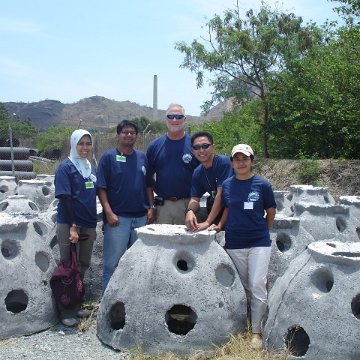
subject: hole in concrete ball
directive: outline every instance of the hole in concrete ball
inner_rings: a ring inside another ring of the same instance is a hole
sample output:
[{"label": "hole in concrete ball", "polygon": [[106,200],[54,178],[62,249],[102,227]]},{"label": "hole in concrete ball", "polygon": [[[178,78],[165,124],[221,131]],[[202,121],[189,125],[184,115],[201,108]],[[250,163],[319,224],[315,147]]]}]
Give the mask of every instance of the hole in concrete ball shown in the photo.
[{"label": "hole in concrete ball", "polygon": [[16,257],[19,253],[19,247],[16,241],[12,240],[4,240],[1,245],[1,252],[4,257],[8,260],[10,260]]},{"label": "hole in concrete ball", "polygon": [[125,324],[125,318],[126,316],[125,307],[124,303],[120,302],[116,302],[111,308],[109,313],[110,323],[111,328],[115,330],[119,330],[124,328]]},{"label": "hole in concrete ball", "polygon": [[336,226],[339,231],[339,232],[343,232],[346,229],[347,225],[345,219],[341,217],[337,217],[336,220]]},{"label": "hole in concrete ball", "polygon": [[29,207],[33,210],[39,210],[37,206],[34,202],[30,201],[28,203]]},{"label": "hole in concrete ball", "polygon": [[45,254],[47,253],[40,251],[42,252],[37,252],[35,256],[35,264],[39,267],[41,271],[45,272],[48,270],[49,266],[49,259],[48,254]]},{"label": "hole in concrete ball", "polygon": [[176,253],[173,260],[175,264],[177,269],[181,272],[188,272],[192,271],[195,265],[195,260],[191,254],[184,251],[182,251]]},{"label": "hole in concrete ball", "polygon": [[345,257],[356,258],[360,258],[360,252],[333,252],[332,255],[335,256]]},{"label": "hole in concrete ball", "polygon": [[58,244],[57,237],[58,236],[54,235],[50,242],[50,244],[49,244],[51,249],[52,249]]},{"label": "hole in concrete ball", "polygon": [[19,313],[23,311],[27,308],[28,304],[28,297],[24,291],[22,290],[13,290],[6,296],[5,301],[6,309],[11,312],[14,313]]},{"label": "hole in concrete ball", "polygon": [[47,233],[47,228],[45,224],[41,222],[36,221],[36,222],[33,223],[33,226],[37,234],[40,234],[38,235],[42,236]]},{"label": "hole in concrete ball", "polygon": [[327,243],[325,244],[331,247],[336,248],[336,244],[331,243]]},{"label": "hole in concrete ball", "polygon": [[276,245],[280,252],[284,252],[290,249],[292,244],[291,239],[289,235],[285,233],[279,233],[276,238]]},{"label": "hole in concrete ball", "polygon": [[353,315],[358,319],[360,319],[360,293],[353,298],[353,299],[351,303],[351,307]]},{"label": "hole in concrete ball", "polygon": [[0,186],[0,193],[5,193],[9,191],[9,190],[8,186],[4,185]]},{"label": "hole in concrete ball", "polygon": [[185,335],[194,328],[197,320],[197,315],[190,307],[185,305],[177,304],[172,307],[171,309],[166,312],[165,319],[167,325],[170,332],[179,335]]},{"label": "hole in concrete ball", "polygon": [[324,293],[329,293],[331,290],[333,286],[334,282],[334,278],[332,272],[328,269],[323,267],[317,269],[313,272],[311,276],[311,280],[315,287],[319,290]]},{"label": "hole in concrete ball", "polygon": [[2,202],[0,204],[0,211],[4,211],[8,206],[10,204],[6,201]]},{"label": "hole in concrete ball", "polygon": [[47,186],[43,186],[42,188],[42,192],[44,196],[48,196],[50,194],[50,190]]},{"label": "hole in concrete ball", "polygon": [[235,272],[233,268],[227,264],[219,264],[215,271],[215,275],[218,282],[224,286],[226,287],[230,287],[234,283],[235,277]]},{"label": "hole in concrete ball", "polygon": [[325,204],[329,204],[330,202],[329,196],[328,195],[324,195],[324,200]]},{"label": "hole in concrete ball", "polygon": [[290,327],[285,337],[285,343],[288,350],[291,354],[291,355],[298,356],[303,356],[307,353],[310,343],[310,339],[306,332],[302,327],[298,326]]}]

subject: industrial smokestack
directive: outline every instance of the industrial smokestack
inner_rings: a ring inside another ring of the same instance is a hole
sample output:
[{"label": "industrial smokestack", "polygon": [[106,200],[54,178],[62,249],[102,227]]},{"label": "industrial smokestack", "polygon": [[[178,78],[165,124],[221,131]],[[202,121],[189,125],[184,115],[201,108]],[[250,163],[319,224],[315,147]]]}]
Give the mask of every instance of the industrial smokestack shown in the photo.
[{"label": "industrial smokestack", "polygon": [[157,75],[154,75],[153,86],[153,120],[156,121],[158,120],[158,111],[157,96],[158,98],[157,89]]}]

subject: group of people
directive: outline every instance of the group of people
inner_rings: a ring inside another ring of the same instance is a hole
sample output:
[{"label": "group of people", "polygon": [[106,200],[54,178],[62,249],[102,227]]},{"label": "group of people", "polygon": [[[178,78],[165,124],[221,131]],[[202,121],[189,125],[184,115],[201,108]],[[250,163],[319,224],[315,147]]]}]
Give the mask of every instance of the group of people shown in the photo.
[{"label": "group of people", "polygon": [[[262,321],[266,312],[267,302],[266,280],[270,256],[271,242],[269,233],[276,213],[276,205],[272,187],[268,181],[253,173],[254,153],[250,145],[240,144],[233,147],[230,157],[216,154],[212,133],[201,131],[191,136],[185,132],[185,109],[180,104],[170,104],[166,112],[167,133],[157,138],[150,143],[145,153],[134,148],[139,130],[134,121],[122,120],[117,127],[118,146],[103,154],[96,170],[88,160],[92,147],[92,136],[88,131],[80,129],[74,131],[70,140],[71,145],[70,156],[61,162],[55,174],[55,195],[59,200],[57,218],[57,234],[60,250],[60,262],[68,261],[70,243],[77,243],[79,262],[82,279],[89,265],[93,246],[96,237],[96,195],[102,205],[104,228],[102,288],[104,292],[112,275],[125,251],[137,240],[134,229],[152,223],[186,225],[189,231],[213,230],[218,231],[225,230],[225,249],[233,261],[244,287],[250,311],[254,347],[261,347]],[[61,321],[68,326],[76,325],[78,317],[87,316],[81,308],[66,310],[59,307]],[[208,192],[205,218],[199,218],[200,200]],[[81,240],[84,233],[86,240]]]}]

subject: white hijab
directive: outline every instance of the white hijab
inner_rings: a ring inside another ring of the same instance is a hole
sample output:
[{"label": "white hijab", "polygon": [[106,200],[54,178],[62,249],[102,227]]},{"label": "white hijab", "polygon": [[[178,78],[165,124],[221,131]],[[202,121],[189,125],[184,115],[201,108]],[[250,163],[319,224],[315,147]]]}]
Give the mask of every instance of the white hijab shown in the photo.
[{"label": "white hijab", "polygon": [[86,130],[80,129],[76,129],[72,134],[70,140],[71,149],[69,158],[83,177],[86,178],[90,177],[91,173],[91,165],[88,159],[80,157],[76,149],[77,145],[80,140],[84,135],[88,135],[92,142],[92,137],[90,133]]}]

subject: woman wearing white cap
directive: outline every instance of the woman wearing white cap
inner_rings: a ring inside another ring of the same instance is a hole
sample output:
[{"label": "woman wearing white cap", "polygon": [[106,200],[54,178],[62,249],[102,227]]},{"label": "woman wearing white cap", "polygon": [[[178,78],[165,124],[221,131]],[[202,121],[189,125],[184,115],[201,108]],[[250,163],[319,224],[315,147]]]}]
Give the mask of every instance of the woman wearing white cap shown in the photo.
[{"label": "woman wearing white cap", "polygon": [[[77,129],[72,134],[70,140],[71,145],[70,156],[62,161],[56,171],[55,176],[55,197],[59,199],[57,210],[57,225],[56,232],[60,253],[60,262],[64,263],[68,262],[70,255],[70,243],[77,243],[78,256],[81,279],[90,265],[93,246],[96,236],[97,215],[96,206],[96,170],[86,157],[90,156],[92,149],[92,136],[88,131],[81,129]],[[77,317],[83,317],[89,314],[78,307],[70,310],[65,309],[59,304],[60,319],[65,326],[73,326],[79,323]],[[79,237],[85,239],[79,242]]]},{"label": "woman wearing white cap", "polygon": [[254,348],[262,348],[262,320],[266,312],[267,304],[267,292],[266,285],[268,268],[271,251],[271,243],[269,231],[272,227],[276,211],[276,205],[273,191],[270,183],[266,180],[252,172],[254,161],[254,151],[248,144],[239,144],[233,147],[230,158],[235,174],[223,182],[222,191],[222,204],[225,209],[222,217],[218,225],[213,225],[208,229],[219,231],[225,226],[225,248],[237,269],[246,293],[247,301],[251,311],[251,324],[253,333],[252,344]]}]

